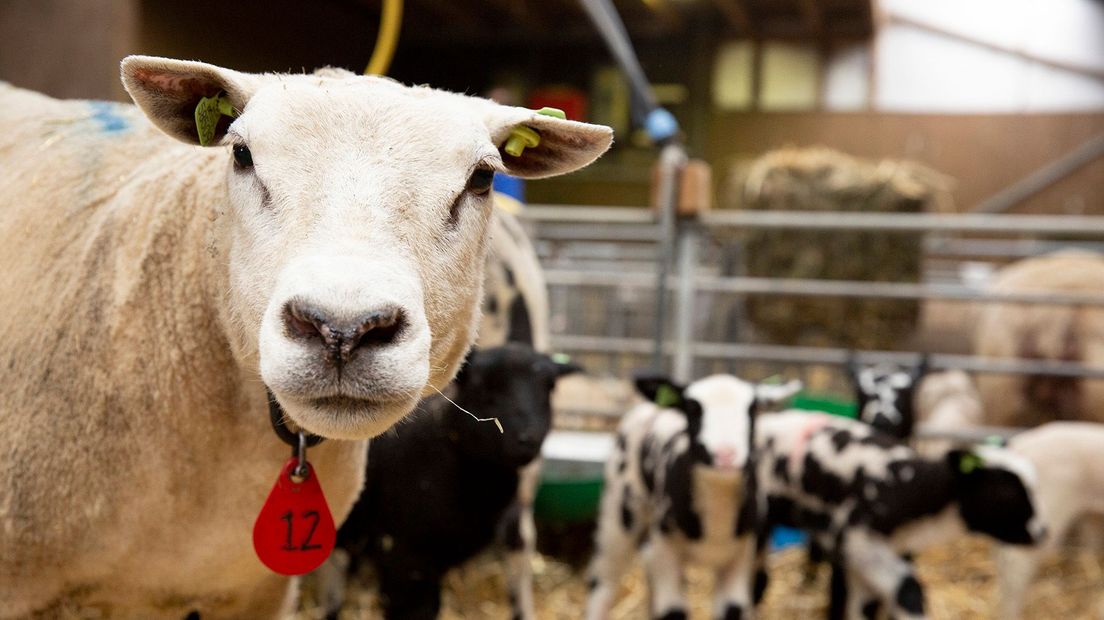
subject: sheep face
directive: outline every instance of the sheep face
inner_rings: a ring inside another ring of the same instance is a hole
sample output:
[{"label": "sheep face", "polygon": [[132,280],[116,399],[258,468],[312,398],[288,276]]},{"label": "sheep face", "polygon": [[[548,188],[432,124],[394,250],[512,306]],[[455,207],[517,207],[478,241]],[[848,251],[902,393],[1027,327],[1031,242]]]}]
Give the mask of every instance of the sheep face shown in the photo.
[{"label": "sheep face", "polygon": [[[225,152],[202,182],[225,183],[225,206],[215,224],[228,274],[220,310],[232,348],[245,367],[256,370],[295,423],[313,433],[333,438],[358,439],[378,435],[412,409],[420,398],[447,384],[471,343],[479,317],[492,177],[497,170],[525,177],[551,176],[587,165],[610,145],[609,130],[431,89],[406,87],[389,80],[331,70],[315,75],[248,75],[205,64],[132,56],[123,62],[123,80],[135,101],[158,127],[184,142],[204,142]],[[541,144],[515,157],[501,150],[512,129],[523,124],[540,132]],[[196,106],[214,96],[227,106],[203,140],[195,115]]]}]

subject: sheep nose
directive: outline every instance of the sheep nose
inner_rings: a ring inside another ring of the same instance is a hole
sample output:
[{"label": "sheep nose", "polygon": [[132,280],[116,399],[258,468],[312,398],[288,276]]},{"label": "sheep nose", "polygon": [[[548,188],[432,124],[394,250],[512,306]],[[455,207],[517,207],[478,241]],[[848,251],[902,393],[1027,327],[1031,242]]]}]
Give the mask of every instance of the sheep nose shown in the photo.
[{"label": "sheep nose", "polygon": [[283,317],[287,332],[294,339],[306,342],[317,341],[330,361],[339,366],[349,361],[357,350],[388,345],[396,340],[405,323],[405,315],[399,307],[388,305],[361,313],[350,319],[341,317],[302,300],[290,300],[284,307]]}]

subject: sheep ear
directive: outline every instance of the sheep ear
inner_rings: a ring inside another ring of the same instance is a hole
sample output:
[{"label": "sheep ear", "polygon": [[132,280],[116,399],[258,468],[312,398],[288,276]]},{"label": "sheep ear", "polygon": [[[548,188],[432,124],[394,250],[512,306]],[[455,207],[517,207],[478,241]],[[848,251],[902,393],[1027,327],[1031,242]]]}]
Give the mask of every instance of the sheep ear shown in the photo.
[{"label": "sheep ear", "polygon": [[684,387],[676,384],[666,377],[659,375],[640,375],[635,378],[634,383],[637,390],[645,399],[661,407],[677,407],[682,403]]},{"label": "sheep ear", "polygon": [[797,379],[793,379],[784,384],[771,384],[763,383],[757,384],[755,388],[757,401],[766,404],[777,404],[793,396],[803,388],[803,382]]},{"label": "sheep ear", "polygon": [[[210,118],[211,128],[203,132],[203,145],[218,144],[224,136],[233,116],[242,111],[257,87],[257,77],[203,63],[146,56],[128,56],[121,62],[121,76],[125,88],[140,109],[161,130],[180,141],[191,144],[201,144],[201,131],[197,124],[197,106],[216,106]],[[216,107],[221,104],[222,112]]]},{"label": "sheep ear", "polygon": [[[609,127],[561,119],[523,108],[493,104],[486,120],[493,143],[498,147],[502,161],[502,172],[521,178],[542,178],[564,174],[587,166],[608,150],[612,143],[613,133]],[[507,146],[515,130],[529,136],[534,136],[537,142],[535,146],[526,146],[520,150]]]}]

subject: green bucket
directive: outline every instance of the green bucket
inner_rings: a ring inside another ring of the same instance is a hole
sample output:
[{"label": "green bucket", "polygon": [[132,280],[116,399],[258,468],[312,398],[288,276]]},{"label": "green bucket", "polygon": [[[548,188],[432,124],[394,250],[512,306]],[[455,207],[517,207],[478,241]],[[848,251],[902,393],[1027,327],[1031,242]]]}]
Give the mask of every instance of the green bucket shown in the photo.
[{"label": "green bucket", "polygon": [[789,408],[802,410],[823,412],[839,416],[851,418],[857,418],[857,405],[853,400],[839,397],[835,395],[801,392],[792,399]]}]

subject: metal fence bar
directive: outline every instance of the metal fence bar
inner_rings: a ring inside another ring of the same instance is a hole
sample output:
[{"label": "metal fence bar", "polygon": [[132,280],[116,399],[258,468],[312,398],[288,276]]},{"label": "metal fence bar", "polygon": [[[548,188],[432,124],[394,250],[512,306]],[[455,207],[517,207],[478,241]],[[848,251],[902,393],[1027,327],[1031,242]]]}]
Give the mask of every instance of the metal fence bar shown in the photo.
[{"label": "metal fence bar", "polygon": [[[921,284],[909,283],[746,277],[696,276],[695,287],[697,291],[748,294],[874,298],[883,299],[946,299],[992,303],[1104,306],[1104,295],[1091,293],[1011,292],[988,291],[955,284]],[[552,268],[544,271],[548,285],[650,288],[656,286],[654,274],[579,270]],[[677,289],[679,283],[676,277],[667,278],[667,289]]]},{"label": "metal fence bar", "polygon": [[[936,232],[1016,233],[1037,236],[1045,235],[1104,236],[1104,216],[1040,215],[964,213],[947,214],[927,213],[893,213],[717,210],[703,214],[699,223],[710,228],[852,230],[919,233]],[[656,215],[651,209],[636,207],[613,207],[546,205],[529,205],[521,217],[537,223],[656,224]]]},{"label": "metal fence bar", "polygon": [[[855,351],[839,348],[778,345],[695,342],[691,344],[695,357],[714,359],[726,359],[809,364],[843,365],[853,353],[860,363],[890,362],[903,365],[916,363],[918,353],[889,351]],[[1037,360],[987,358],[966,355],[932,354],[929,359],[930,368],[957,369],[966,371],[1002,374],[1041,375],[1081,378],[1104,379],[1104,368],[1088,367],[1078,363]],[[649,355],[652,350],[652,340],[643,338],[620,338],[589,336],[554,335],[551,342],[554,349],[585,353],[628,354]],[[665,354],[673,354],[674,344],[668,341],[664,345]]]}]

